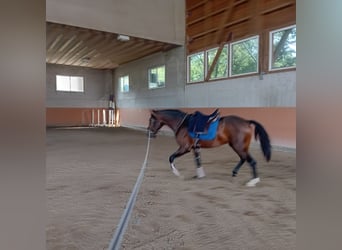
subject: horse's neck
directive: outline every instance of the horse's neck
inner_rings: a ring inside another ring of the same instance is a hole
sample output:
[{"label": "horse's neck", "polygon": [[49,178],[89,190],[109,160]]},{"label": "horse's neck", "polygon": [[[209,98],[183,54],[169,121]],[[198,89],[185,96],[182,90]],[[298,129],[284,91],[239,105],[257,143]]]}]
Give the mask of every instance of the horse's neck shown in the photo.
[{"label": "horse's neck", "polygon": [[181,117],[176,119],[173,117],[167,117],[164,122],[165,124],[166,125],[176,133],[180,126],[182,122],[182,118]]}]

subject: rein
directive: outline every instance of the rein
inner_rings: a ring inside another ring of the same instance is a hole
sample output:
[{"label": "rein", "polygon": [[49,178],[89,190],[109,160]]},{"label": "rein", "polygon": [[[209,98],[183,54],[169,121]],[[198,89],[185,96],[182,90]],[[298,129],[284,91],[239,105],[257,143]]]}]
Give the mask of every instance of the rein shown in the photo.
[{"label": "rein", "polygon": [[177,126],[175,130],[175,136],[177,134],[181,126],[184,122],[186,118],[188,115],[189,114],[185,114],[183,118],[177,125]]},{"label": "rein", "polygon": [[144,174],[147,164],[148,157],[150,145],[150,133],[149,131],[148,138],[146,152],[144,161],[141,168],[140,173],[135,184],[125,208],[115,232],[111,240],[108,250],[117,250],[121,249],[121,243],[127,227],[137,197],[141,184],[143,180]]}]

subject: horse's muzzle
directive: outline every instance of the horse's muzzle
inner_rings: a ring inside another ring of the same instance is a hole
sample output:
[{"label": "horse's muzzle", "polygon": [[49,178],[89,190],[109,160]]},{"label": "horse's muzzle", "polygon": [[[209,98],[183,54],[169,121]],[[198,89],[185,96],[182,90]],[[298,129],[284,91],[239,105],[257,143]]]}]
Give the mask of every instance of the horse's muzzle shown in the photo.
[{"label": "horse's muzzle", "polygon": [[147,136],[150,138],[156,138],[156,133],[153,132],[149,130],[147,130]]}]

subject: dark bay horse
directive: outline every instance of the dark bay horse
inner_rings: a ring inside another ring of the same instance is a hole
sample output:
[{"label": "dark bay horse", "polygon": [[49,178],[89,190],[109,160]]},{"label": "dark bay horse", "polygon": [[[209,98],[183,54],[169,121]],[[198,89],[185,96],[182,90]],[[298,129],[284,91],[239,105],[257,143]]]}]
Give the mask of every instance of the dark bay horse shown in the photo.
[{"label": "dark bay horse", "polygon": [[254,132],[255,140],[259,139],[262,151],[267,162],[271,159],[271,146],[269,137],[266,131],[262,125],[256,121],[252,120],[246,120],[240,117],[234,115],[219,117],[216,137],[211,140],[196,140],[189,135],[188,129],[191,117],[195,114],[190,114],[174,109],[166,109],[162,110],[152,110],[149,122],[148,130],[151,136],[155,137],[160,128],[165,125],[172,129],[179,147],[169,158],[169,162],[174,174],[178,176],[180,175],[174,164],[175,158],[179,157],[193,150],[197,167],[197,178],[201,178],[205,176],[203,168],[201,165],[199,148],[207,148],[216,147],[227,143],[239,156],[240,160],[233,170],[232,175],[233,177],[237,175],[240,168],[246,160],[248,162],[252,170],[252,178],[247,184],[247,186],[253,186],[260,181],[257,171],[256,164],[257,164],[249,152],[250,143]]}]

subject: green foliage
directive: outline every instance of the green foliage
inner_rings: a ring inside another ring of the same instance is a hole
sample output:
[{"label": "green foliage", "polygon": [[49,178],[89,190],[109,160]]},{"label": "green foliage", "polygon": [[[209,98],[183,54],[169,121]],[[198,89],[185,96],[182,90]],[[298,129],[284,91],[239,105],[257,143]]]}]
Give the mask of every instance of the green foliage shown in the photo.
[{"label": "green foliage", "polygon": [[234,75],[244,74],[248,73],[257,72],[258,70],[258,38],[251,38],[253,39],[246,40],[232,45],[232,67],[231,74]]},{"label": "green foliage", "polygon": [[191,64],[189,66],[190,70],[190,82],[204,81],[204,52],[201,53],[197,54],[191,56],[190,59],[189,63]]},{"label": "green foliage", "polygon": [[[219,57],[215,66],[211,74],[210,79],[214,79],[227,77],[228,75],[228,46],[224,46]],[[217,47],[216,49],[209,50],[207,54],[208,62],[208,72],[210,68],[217,53],[218,49]]]},{"label": "green foliage", "polygon": [[272,51],[272,69],[287,67],[291,67],[296,66],[296,27],[289,29],[273,33],[272,38],[273,42]]},{"label": "green foliage", "polygon": [[[230,52],[227,44],[223,48],[215,66],[210,76],[210,79],[215,79],[228,77],[228,67],[231,66],[231,71],[230,76],[252,73],[258,73],[259,53],[259,37],[255,37],[232,44]],[[282,30],[272,33],[272,38],[271,68],[273,69],[289,67],[296,67],[296,26],[285,30]],[[205,71],[206,70],[208,72],[215,58],[218,48],[215,48],[189,56],[189,82],[193,82],[204,81]],[[229,61],[229,53],[231,53],[231,61]],[[207,63],[207,68],[205,69],[205,65]]]}]

